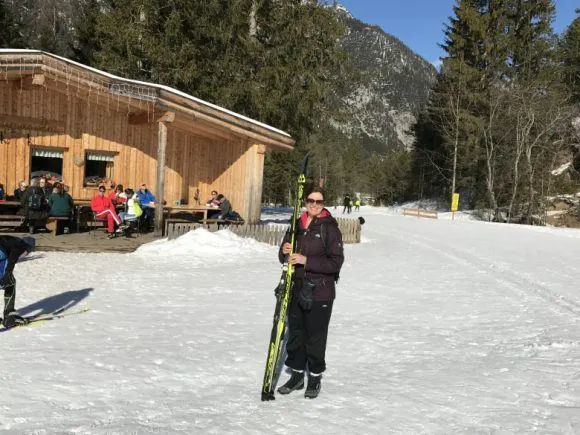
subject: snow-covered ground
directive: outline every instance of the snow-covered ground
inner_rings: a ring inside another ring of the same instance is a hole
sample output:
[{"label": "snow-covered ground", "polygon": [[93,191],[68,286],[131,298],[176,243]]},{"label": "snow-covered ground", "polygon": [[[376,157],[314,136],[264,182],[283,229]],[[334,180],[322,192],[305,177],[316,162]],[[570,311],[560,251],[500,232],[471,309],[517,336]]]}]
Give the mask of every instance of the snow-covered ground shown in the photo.
[{"label": "snow-covered ground", "polygon": [[[430,434],[519,433],[580,434],[580,231],[482,223],[464,219],[427,220],[401,216],[391,209],[363,207],[359,214],[366,218],[361,245],[348,245],[329,334],[326,371],[319,399],[308,400],[299,392],[264,403],[259,398],[274,304],[273,290],[280,273],[275,247],[239,238],[227,232],[211,233],[199,230],[174,241],[160,241],[125,255],[38,253],[16,266],[19,293],[16,303],[24,314],[70,306],[69,312],[90,306],[90,312],[0,333],[0,432],[20,434],[322,433],[326,434],[383,433],[421,433]],[[280,220],[283,214],[269,214],[265,219]]]}]

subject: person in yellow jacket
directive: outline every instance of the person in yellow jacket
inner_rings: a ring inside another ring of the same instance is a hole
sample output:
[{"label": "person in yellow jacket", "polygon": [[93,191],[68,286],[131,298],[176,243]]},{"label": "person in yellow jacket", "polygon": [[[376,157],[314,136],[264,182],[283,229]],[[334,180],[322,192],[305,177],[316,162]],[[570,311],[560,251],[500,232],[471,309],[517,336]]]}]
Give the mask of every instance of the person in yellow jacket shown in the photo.
[{"label": "person in yellow jacket", "polygon": [[143,211],[139,203],[138,196],[132,189],[125,189],[124,193],[128,199],[126,203],[126,211],[119,213],[119,217],[123,220],[123,229],[126,237],[129,235],[129,231],[131,227],[131,223],[137,223],[142,215],[143,215]]},{"label": "person in yellow jacket", "polygon": [[354,203],[355,207],[355,211],[359,211],[360,209],[360,199],[357,198]]}]

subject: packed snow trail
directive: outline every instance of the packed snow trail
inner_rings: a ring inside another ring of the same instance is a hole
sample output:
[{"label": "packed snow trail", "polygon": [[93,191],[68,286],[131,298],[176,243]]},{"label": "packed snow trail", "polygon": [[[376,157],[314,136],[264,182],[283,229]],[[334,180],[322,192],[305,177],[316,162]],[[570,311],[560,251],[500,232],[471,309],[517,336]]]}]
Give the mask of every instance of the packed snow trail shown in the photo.
[{"label": "packed snow trail", "polygon": [[393,215],[391,210],[364,208],[363,244],[347,246],[329,336],[326,371],[319,398],[307,401],[299,391],[264,404],[258,394],[274,302],[273,291],[280,274],[276,248],[235,237],[232,233],[196,231],[174,241],[156,242],[128,255],[42,253],[16,266],[18,285],[17,306],[31,314],[34,308],[69,304],[72,310],[89,305],[91,312],[0,334],[2,357],[0,409],[0,432],[13,433],[281,433],[484,433],[503,432],[580,433],[580,291],[577,284],[580,232],[455,220],[424,220]]}]

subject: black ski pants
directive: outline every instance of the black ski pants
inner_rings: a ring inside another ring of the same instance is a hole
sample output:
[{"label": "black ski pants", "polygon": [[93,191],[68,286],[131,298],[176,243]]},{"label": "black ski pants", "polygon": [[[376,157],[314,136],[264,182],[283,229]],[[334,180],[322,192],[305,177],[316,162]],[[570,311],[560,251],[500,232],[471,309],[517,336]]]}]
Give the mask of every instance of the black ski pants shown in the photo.
[{"label": "black ski pants", "polygon": [[329,322],[331,317],[333,301],[313,301],[311,310],[305,311],[298,303],[298,295],[292,299],[289,311],[289,334],[286,346],[287,353],[286,366],[294,370],[301,371],[305,370],[308,365],[309,372],[317,374],[324,372],[326,368],[325,357]]},{"label": "black ski pants", "polygon": [[4,292],[4,308],[3,317],[6,318],[9,313],[15,310],[15,306],[16,286],[14,285],[9,285],[3,288]]}]

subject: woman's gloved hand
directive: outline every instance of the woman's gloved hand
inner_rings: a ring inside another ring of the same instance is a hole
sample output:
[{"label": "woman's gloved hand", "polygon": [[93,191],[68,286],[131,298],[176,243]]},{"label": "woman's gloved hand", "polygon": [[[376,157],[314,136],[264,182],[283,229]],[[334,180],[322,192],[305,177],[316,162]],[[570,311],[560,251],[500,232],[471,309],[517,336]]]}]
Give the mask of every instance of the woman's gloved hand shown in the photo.
[{"label": "woman's gloved hand", "polygon": [[302,286],[299,293],[299,304],[304,310],[309,311],[312,307],[313,295],[316,289],[315,284],[311,281],[304,278]]}]

